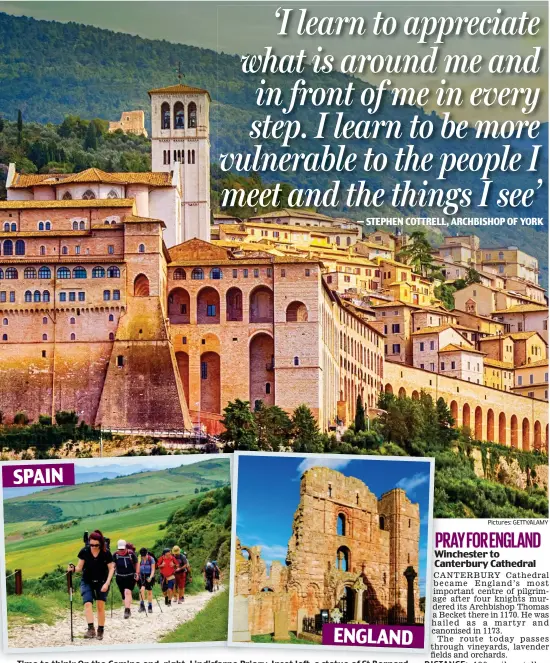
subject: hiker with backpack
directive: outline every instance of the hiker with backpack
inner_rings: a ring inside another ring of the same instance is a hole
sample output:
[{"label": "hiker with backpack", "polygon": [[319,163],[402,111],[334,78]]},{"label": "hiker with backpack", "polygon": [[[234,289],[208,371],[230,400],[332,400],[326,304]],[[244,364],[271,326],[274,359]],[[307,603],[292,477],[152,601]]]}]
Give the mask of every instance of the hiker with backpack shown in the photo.
[{"label": "hiker with backpack", "polygon": [[139,571],[138,584],[140,592],[140,604],[139,611],[140,613],[145,612],[145,606],[146,592],[147,594],[148,605],[147,609],[148,613],[152,613],[153,587],[155,580],[155,572],[156,564],[155,559],[149,552],[146,547],[140,548]]},{"label": "hiker with backpack", "polygon": [[213,587],[214,591],[219,591],[219,588],[221,576],[221,571],[217,563],[218,562],[214,560],[212,563],[214,567]]},{"label": "hiker with backpack", "polygon": [[213,563],[208,559],[203,569],[203,574],[205,582],[205,589],[210,592],[213,592],[214,576],[215,572],[215,568]]},{"label": "hiker with backpack", "polygon": [[117,544],[117,550],[113,555],[113,559],[115,566],[116,578],[116,582],[119,589],[125,606],[124,613],[124,619],[128,619],[131,615],[132,593],[139,575],[139,566],[137,557],[130,547],[129,549],[125,540],[120,539]]},{"label": "hiker with backpack", "polygon": [[[88,626],[83,638],[89,639],[96,638],[103,641],[105,621],[105,605],[110,586],[115,570],[115,565],[105,538],[100,530],[96,530],[87,537],[87,543],[78,554],[79,561],[76,566],[72,564],[68,565],[68,572],[82,573],[80,589],[84,606],[84,611]],[[93,606],[94,600],[97,607],[98,626],[97,632],[94,625]]]},{"label": "hiker with backpack", "polygon": [[164,548],[163,555],[159,558],[157,567],[159,570],[161,577],[161,587],[165,600],[165,605],[171,606],[175,584],[175,572],[178,567],[178,563],[172,553],[170,548]]},{"label": "hiker with backpack", "polygon": [[178,605],[184,602],[185,589],[187,581],[188,573],[190,576],[190,566],[187,558],[184,552],[182,553],[179,546],[175,545],[172,549],[172,553],[178,564],[175,573],[175,588]]}]

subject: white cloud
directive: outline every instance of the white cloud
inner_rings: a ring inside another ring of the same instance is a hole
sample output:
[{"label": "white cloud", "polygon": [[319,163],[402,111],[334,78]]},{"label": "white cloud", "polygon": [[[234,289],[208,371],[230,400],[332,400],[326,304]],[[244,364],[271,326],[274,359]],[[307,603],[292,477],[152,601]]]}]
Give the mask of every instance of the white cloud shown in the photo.
[{"label": "white cloud", "polygon": [[336,470],[344,469],[351,461],[347,459],[335,457],[336,458],[326,458],[306,457],[298,466],[297,470],[300,476],[307,470],[316,467],[325,467]]},{"label": "white cloud", "polygon": [[261,547],[261,555],[264,560],[268,563],[275,561],[279,561],[284,564],[286,559],[287,553],[287,547],[285,546],[274,544],[276,545],[267,545],[259,544]]},{"label": "white cloud", "polygon": [[414,494],[415,490],[420,486],[429,481],[429,473],[417,473],[412,476],[402,479],[396,484],[396,487],[405,490],[406,493]]}]

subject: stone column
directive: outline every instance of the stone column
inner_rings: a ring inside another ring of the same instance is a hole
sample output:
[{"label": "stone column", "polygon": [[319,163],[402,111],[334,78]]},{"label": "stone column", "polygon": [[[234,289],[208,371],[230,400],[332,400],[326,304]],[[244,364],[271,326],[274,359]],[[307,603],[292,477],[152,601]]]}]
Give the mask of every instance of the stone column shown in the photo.
[{"label": "stone column", "polygon": [[417,574],[412,566],[408,566],[404,573],[404,575],[407,581],[407,623],[414,626],[415,620],[415,611],[414,588],[414,581],[417,576]]},{"label": "stone column", "polygon": [[361,589],[356,590],[355,603],[354,620],[358,622],[363,620],[363,594],[365,590]]}]

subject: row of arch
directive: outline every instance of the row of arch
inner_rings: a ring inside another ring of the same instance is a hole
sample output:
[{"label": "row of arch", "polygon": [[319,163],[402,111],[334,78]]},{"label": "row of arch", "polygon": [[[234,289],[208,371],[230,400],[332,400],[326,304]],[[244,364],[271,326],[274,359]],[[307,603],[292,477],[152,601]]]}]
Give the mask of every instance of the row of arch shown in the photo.
[{"label": "row of arch", "polygon": [[[451,400],[449,407],[455,427],[463,426],[470,429],[475,439],[490,442],[497,442],[504,446],[510,446],[514,448],[520,448],[525,451],[540,450],[548,446],[549,428],[546,424],[545,436],[543,441],[542,423],[536,419],[532,426],[529,419],[525,416],[521,421],[521,427],[517,414],[508,415],[500,411],[497,418],[494,408],[490,408],[484,413],[481,406],[472,407],[469,403],[464,403],[461,408],[456,400]],[[413,390],[411,394],[412,399],[417,400],[421,397],[417,390]],[[401,387],[398,393],[398,397],[407,397],[405,388]],[[391,384],[386,384],[385,389],[386,393],[394,393]]]},{"label": "row of arch", "polygon": [[[216,289],[209,286],[205,286],[199,290],[196,296],[196,308],[197,324],[219,324],[221,319],[220,294]],[[273,305],[273,293],[267,286],[259,285],[249,293],[249,323],[269,323],[273,321],[274,310]],[[171,290],[168,296],[168,314],[171,321],[176,324],[189,324],[191,320],[191,298],[189,292],[183,288],[178,287]],[[232,287],[227,290],[225,297],[226,321],[242,322],[244,317],[243,294],[240,288]],[[286,312],[286,322],[307,322],[309,316],[307,307],[303,302],[295,300],[287,305]]]},{"label": "row of arch", "polygon": [[[176,358],[186,399],[192,410],[200,409],[202,411],[220,415],[222,411],[222,369],[219,338],[209,333],[203,340],[207,348],[200,355],[199,370],[195,368],[196,374],[191,375],[189,354],[184,351],[176,351]],[[273,377],[274,342],[272,336],[265,332],[259,332],[250,339],[249,346],[249,400],[254,407],[261,401],[268,406],[275,404],[275,387]]]},{"label": "row of arch", "polygon": [[[173,152],[173,162],[185,164],[185,150],[183,149],[178,150],[174,149]],[[190,165],[194,165],[196,161],[195,149],[187,149],[187,163]],[[170,164],[171,160],[171,150],[163,150],[163,164],[166,165]]]},{"label": "row of arch", "polygon": [[[96,195],[94,191],[89,189],[84,192],[82,196],[82,200],[91,200],[96,199]],[[107,199],[118,199],[119,197],[118,193],[112,188],[107,195]],[[73,198],[72,194],[68,190],[62,195],[62,200],[72,200]],[[39,228],[39,230],[50,230],[50,226],[45,228]],[[82,229],[80,228],[74,228],[74,222],[73,224],[73,229]]]},{"label": "row of arch", "polygon": [[[185,129],[185,109],[184,105],[181,101],[177,101],[174,105],[172,114],[170,110],[170,104],[167,102],[163,102],[161,106],[161,129],[170,129],[173,121],[173,129]],[[197,107],[195,102],[190,102],[187,107],[187,128],[197,128]]]}]

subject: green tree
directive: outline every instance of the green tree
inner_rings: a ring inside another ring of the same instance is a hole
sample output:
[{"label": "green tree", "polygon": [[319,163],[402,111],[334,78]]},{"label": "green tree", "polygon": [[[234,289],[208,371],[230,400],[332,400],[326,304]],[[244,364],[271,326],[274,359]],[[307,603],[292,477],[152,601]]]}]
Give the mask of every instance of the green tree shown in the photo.
[{"label": "green tree", "polygon": [[17,116],[17,144],[21,144],[22,142],[23,122],[22,113],[22,112],[19,108]]},{"label": "green tree", "polygon": [[238,399],[229,403],[224,409],[224,417],[221,422],[224,426],[226,430],[220,436],[225,443],[228,451],[235,450],[258,450],[258,437],[255,417],[251,411],[250,411],[250,402]]},{"label": "green tree", "polygon": [[98,135],[97,128],[94,122],[90,122],[87,130],[84,142],[84,148],[87,150],[96,150],[98,146]]},{"label": "green tree", "polygon": [[355,423],[355,432],[365,431],[366,429],[365,410],[362,399],[361,394],[358,394],[356,402]]},{"label": "green tree", "polygon": [[429,278],[436,269],[433,260],[432,247],[423,231],[415,231],[411,233],[409,241],[400,251],[398,255],[398,259],[412,266],[415,272]]},{"label": "green tree", "polygon": [[293,448],[295,452],[318,453],[322,452],[324,447],[317,423],[310,409],[304,403],[295,409],[292,417],[293,439]]},{"label": "green tree", "polygon": [[437,299],[439,299],[448,310],[452,310],[455,308],[454,297],[454,293],[457,289],[452,285],[443,283],[435,287],[434,292]]},{"label": "green tree", "polygon": [[292,434],[292,421],[284,410],[277,406],[272,406],[266,407],[261,400],[254,413],[258,435],[258,445],[260,450],[275,451],[279,451],[288,445]]},{"label": "green tree", "polygon": [[466,285],[470,285],[476,283],[481,283],[481,276],[479,272],[475,269],[473,267],[469,267],[467,271],[465,281],[466,281]]},{"label": "green tree", "polygon": [[2,133],[4,131],[5,123],[3,118],[1,116],[0,119],[0,133]]}]

